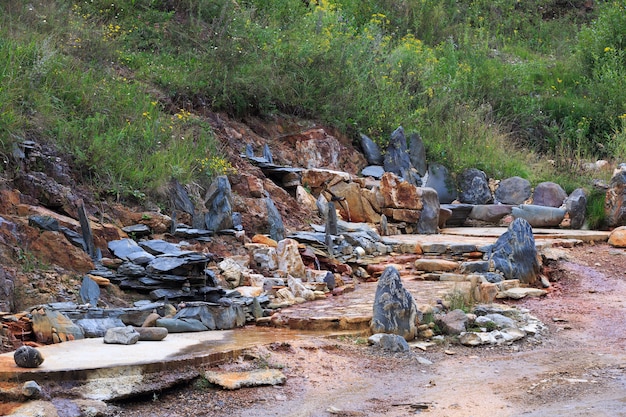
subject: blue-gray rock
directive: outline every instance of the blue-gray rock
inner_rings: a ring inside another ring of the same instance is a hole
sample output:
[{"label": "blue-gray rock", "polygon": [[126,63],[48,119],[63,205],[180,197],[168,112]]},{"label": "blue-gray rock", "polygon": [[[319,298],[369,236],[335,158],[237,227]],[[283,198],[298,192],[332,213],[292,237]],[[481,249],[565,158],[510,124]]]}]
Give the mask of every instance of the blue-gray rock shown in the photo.
[{"label": "blue-gray rock", "polygon": [[163,327],[134,327],[135,331],[139,334],[139,341],[160,341],[167,337],[168,333],[167,328]]},{"label": "blue-gray rock", "polygon": [[81,299],[83,304],[89,304],[94,307],[98,306],[97,305],[100,294],[100,289],[97,283],[88,276],[84,275],[81,287],[79,291],[79,295]]},{"label": "blue-gray rock", "polygon": [[489,262],[485,261],[469,261],[463,262],[459,265],[460,273],[464,274],[481,273],[485,273],[489,271]]},{"label": "blue-gray rock", "polygon": [[33,215],[28,218],[28,222],[30,226],[34,227],[38,227],[40,229],[48,231],[59,231],[59,224],[57,220],[49,216],[39,215]]},{"label": "blue-gray rock", "polygon": [[424,176],[427,171],[427,165],[425,147],[422,139],[420,133],[414,133],[410,135],[409,140],[408,151],[410,160],[412,165],[420,176]]},{"label": "blue-gray rock", "polygon": [[370,165],[362,169],[361,174],[364,177],[372,177],[376,179],[381,179],[385,171],[384,167],[379,165]]},{"label": "blue-gray rock", "polygon": [[119,266],[117,270],[118,274],[131,277],[136,277],[145,275],[146,270],[143,266],[130,262],[126,262]]},{"label": "blue-gray rock", "polygon": [[240,212],[234,212],[232,213],[232,217],[233,229],[236,231],[242,231],[243,229],[243,222],[242,216]]},{"label": "blue-gray rock", "polygon": [[500,274],[493,272],[483,272],[485,273],[481,273],[481,275],[487,282],[492,283],[498,283],[503,281],[504,277]]},{"label": "blue-gray rock", "polygon": [[439,164],[431,164],[428,168],[428,172],[425,186],[435,189],[438,195],[440,204],[449,204],[457,199],[457,191],[455,182],[448,172],[447,168]]},{"label": "blue-gray rock", "polygon": [[139,333],[131,326],[127,326],[123,327],[118,327],[107,329],[104,336],[103,340],[105,344],[114,344],[129,345],[136,344],[139,339]]},{"label": "blue-gray rock", "polygon": [[75,324],[81,328],[86,338],[92,338],[103,337],[109,328],[124,327],[124,324],[121,319],[113,317],[103,317],[101,318],[83,318],[74,320]]},{"label": "blue-gray rock", "polygon": [[87,251],[87,246],[85,241],[81,234],[70,229],[66,227],[60,226],[59,231],[63,233],[66,238],[72,245]]},{"label": "blue-gray rock", "polygon": [[171,272],[175,270],[181,266],[186,264],[186,260],[184,258],[164,256],[162,257],[158,257],[148,264],[145,270],[150,273],[166,273]]},{"label": "blue-gray rock", "polygon": [[373,335],[368,338],[368,342],[375,347],[390,352],[407,352],[411,350],[406,340],[401,336],[393,334],[378,333]]},{"label": "blue-gray rock", "polygon": [[22,387],[21,391],[25,398],[34,399],[42,397],[43,391],[41,387],[36,381],[31,380],[25,382]]},{"label": "blue-gray rock", "polygon": [[174,177],[171,181],[170,186],[171,191],[170,192],[171,197],[175,210],[179,210],[187,213],[193,215],[195,210],[194,204],[192,202],[186,190]]},{"label": "blue-gray rock", "polygon": [[395,267],[389,266],[383,272],[378,281],[373,307],[373,315],[370,327],[372,333],[384,333],[395,334],[401,336],[406,340],[413,340],[417,332],[417,325],[419,321],[417,306],[410,292],[403,287],[401,278],[399,273]]},{"label": "blue-gray rock", "polygon": [[108,242],[107,246],[112,253],[117,257],[124,260],[128,260],[128,254],[134,252],[144,250],[132,239],[126,238],[122,239]]},{"label": "blue-gray rock", "polygon": [[133,263],[139,265],[146,265],[148,264],[155,259],[155,256],[151,254],[146,251],[142,250],[143,251],[138,251],[128,254],[128,260]]},{"label": "blue-gray rock", "polygon": [[230,229],[233,227],[232,216],[232,191],[228,179],[224,174],[215,178],[209,187],[205,199],[205,205],[209,211],[205,216],[205,222],[207,230],[214,232],[225,229]]},{"label": "blue-gray rock", "polygon": [[242,305],[230,301],[230,305],[216,305],[211,303],[197,302],[191,302],[186,304],[173,318],[189,321],[190,320],[196,320],[200,322],[210,330],[225,330],[243,326],[245,323],[245,312]]},{"label": "blue-gray rock", "polygon": [[463,226],[468,218],[473,209],[474,206],[470,204],[442,204],[440,207],[451,211],[450,216],[446,219],[445,226]]},{"label": "blue-gray rock", "polygon": [[[335,204],[332,200],[331,202],[328,202],[328,214],[326,219],[325,232],[328,235],[333,235],[333,236],[338,234],[338,222]],[[328,238],[324,239],[328,241]]]},{"label": "blue-gray rock", "polygon": [[14,353],[14,361],[18,367],[27,368],[37,368],[44,362],[44,358],[40,351],[30,346],[20,346]]},{"label": "blue-gray rock", "polygon": [[404,133],[404,129],[400,125],[392,134],[385,155],[383,165],[386,172],[391,172],[404,179],[412,183],[411,178],[407,178],[407,174],[411,171],[412,165],[408,153],[406,138]]},{"label": "blue-gray rock", "polygon": [[263,149],[263,157],[268,163],[273,164],[273,156],[268,144],[264,144]]},{"label": "blue-gray rock", "polygon": [[490,322],[494,324],[498,329],[513,328],[518,328],[516,321],[508,317],[497,313],[493,313],[482,316],[477,317],[476,322],[479,325],[484,324]]},{"label": "blue-gray rock", "polygon": [[124,227],[122,229],[125,233],[139,237],[140,236],[145,236],[150,234],[151,232],[150,228],[147,225],[143,224],[134,224],[136,225],[132,225]]},{"label": "blue-gray rock", "polygon": [[469,219],[481,221],[489,223],[493,223],[497,224],[504,217],[511,214],[513,206],[512,205],[498,204],[492,204],[490,205],[474,205],[469,215]]},{"label": "blue-gray rock", "polygon": [[443,334],[450,335],[457,335],[462,333],[466,331],[467,321],[468,323],[468,317],[464,311],[459,309],[454,310],[442,315],[438,315],[435,320],[435,322]]},{"label": "blue-gray rock", "polygon": [[497,203],[516,205],[522,204],[531,197],[531,185],[529,181],[520,177],[514,176],[501,181],[495,192],[495,199]]},{"label": "blue-gray rock", "polygon": [[334,275],[332,272],[328,271],[325,276],[324,279],[324,283],[325,281],[327,287],[331,292],[336,286],[336,280]]},{"label": "blue-gray rock", "polygon": [[573,229],[581,229],[583,226],[585,221],[586,215],[587,198],[585,190],[582,188],[578,188],[572,192],[565,201],[565,207],[570,219],[570,227]]},{"label": "blue-gray rock", "polygon": [[271,198],[267,197],[265,198],[267,210],[267,217],[269,233],[270,237],[277,242],[282,241],[285,237],[285,231],[283,222],[282,218],[275,205]]},{"label": "blue-gray rock", "polygon": [[482,171],[475,168],[469,168],[462,172],[457,179],[460,192],[459,197],[459,202],[475,205],[483,205],[493,202],[493,199],[486,174]]},{"label": "blue-gray rock", "polygon": [[167,329],[168,333],[177,333],[194,332],[205,331],[209,330],[202,322],[196,319],[188,319],[166,318],[160,318],[162,319],[157,319],[156,324],[157,327],[162,327]]},{"label": "blue-gray rock", "polygon": [[152,240],[142,241],[138,243],[142,248],[151,254],[155,256],[165,254],[169,254],[173,255],[179,253],[181,251],[178,245],[159,239],[154,239]]},{"label": "blue-gray rock", "polygon": [[379,148],[377,144],[372,140],[364,134],[360,134],[360,142],[363,153],[368,163],[372,165],[382,165],[383,159]]},{"label": "blue-gray rock", "polygon": [[245,145],[245,153],[246,157],[250,158],[254,157],[254,152],[253,145],[249,143]]},{"label": "blue-gray rock", "polygon": [[527,205],[523,204],[518,207],[512,207],[512,214],[514,218],[521,218],[526,220],[533,227],[554,227],[559,225],[563,221],[566,211],[563,209],[551,207],[534,205]]},{"label": "blue-gray rock", "polygon": [[542,182],[537,185],[532,195],[533,199],[533,204],[535,205],[551,207],[560,207],[567,197],[567,194],[560,185],[553,182]]},{"label": "blue-gray rock", "polygon": [[506,279],[519,279],[522,284],[532,285],[537,281],[537,277],[540,270],[540,265],[537,256],[537,252],[531,226],[527,221],[521,218],[517,218],[510,225],[507,231],[502,234],[490,249],[486,256],[489,261],[493,266],[495,270],[500,271]]},{"label": "blue-gray rock", "polygon": [[422,197],[423,207],[417,225],[418,233],[423,234],[438,234],[440,206],[438,194],[433,188],[423,187],[422,190]]}]

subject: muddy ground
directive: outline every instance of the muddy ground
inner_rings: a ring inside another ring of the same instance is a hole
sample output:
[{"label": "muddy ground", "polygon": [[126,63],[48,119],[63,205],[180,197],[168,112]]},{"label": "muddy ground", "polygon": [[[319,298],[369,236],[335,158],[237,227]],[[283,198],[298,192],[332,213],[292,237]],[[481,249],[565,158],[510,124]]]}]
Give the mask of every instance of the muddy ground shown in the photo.
[{"label": "muddy ground", "polygon": [[450,342],[431,347],[425,351],[415,348],[408,354],[383,354],[368,346],[363,338],[319,339],[260,347],[237,362],[225,364],[215,369],[230,370],[269,367],[280,368],[287,377],[285,385],[228,391],[214,387],[201,379],[132,403],[121,403],[110,409],[111,415],[132,417],[165,416],[173,417],[196,416],[292,416],[312,417],[331,416],[399,416],[418,415],[458,417],[529,416],[626,416],[626,253],[603,244],[582,246],[566,250],[570,260],[553,265],[553,287],[547,297],[508,303],[527,308],[547,325],[548,329],[540,338],[527,339],[509,346],[469,348]]}]

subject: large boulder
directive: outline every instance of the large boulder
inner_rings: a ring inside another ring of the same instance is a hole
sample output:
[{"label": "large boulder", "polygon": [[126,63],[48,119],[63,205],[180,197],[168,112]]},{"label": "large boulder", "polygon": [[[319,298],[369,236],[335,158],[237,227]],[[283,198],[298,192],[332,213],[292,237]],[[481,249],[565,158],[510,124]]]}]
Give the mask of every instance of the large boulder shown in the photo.
[{"label": "large boulder", "polygon": [[366,199],[359,184],[355,182],[340,182],[329,189],[331,191],[331,195],[337,199],[336,205],[342,217],[347,221],[359,223],[363,222],[368,223],[378,223],[380,220],[380,215],[376,213],[367,198]]},{"label": "large boulder", "polygon": [[522,218],[528,221],[532,227],[554,227],[559,225],[564,219],[566,212],[564,209],[552,207],[535,205],[529,205],[523,204],[518,207],[512,207],[512,214],[514,218]]},{"label": "large boulder", "polygon": [[402,178],[415,186],[419,186],[422,184],[418,174],[412,170],[413,167],[410,161],[404,129],[400,125],[392,134],[384,158],[384,168],[386,172],[391,172]]},{"label": "large boulder", "polygon": [[393,208],[404,209],[421,210],[423,207],[421,189],[410,183],[401,179],[393,173],[388,172],[383,175],[381,180],[379,190],[383,200],[384,207]]},{"label": "large boulder", "polygon": [[295,278],[306,278],[306,268],[299,253],[297,241],[292,239],[282,239],[278,244],[276,251],[278,262],[278,269],[285,272]]},{"label": "large boulder", "polygon": [[606,193],[605,208],[608,226],[612,228],[624,225],[626,225],[626,170],[622,169],[618,169],[611,179],[609,184],[609,188]]},{"label": "large boulder", "polygon": [[205,205],[208,210],[205,216],[205,222],[207,230],[215,232],[226,229],[230,229],[233,227],[232,214],[233,200],[231,187],[227,177],[223,175],[215,178],[209,187],[205,199]]},{"label": "large boulder", "polygon": [[457,179],[460,191],[459,196],[459,202],[476,205],[482,205],[490,203],[494,200],[493,199],[486,174],[482,171],[475,168],[469,168],[462,172]]},{"label": "large boulder", "polygon": [[565,207],[570,219],[570,227],[573,229],[581,229],[583,226],[585,221],[586,215],[587,198],[585,190],[582,188],[578,188],[569,195],[565,201]]},{"label": "large boulder", "polygon": [[57,311],[44,307],[32,309],[31,314],[33,331],[38,342],[46,344],[57,343],[74,340],[83,339],[84,333],[81,327],[73,323],[68,317]]},{"label": "large boulder", "polygon": [[501,272],[506,279],[517,279],[523,284],[533,285],[537,281],[540,268],[535,242],[531,226],[527,221],[521,218],[517,218],[510,225],[507,231],[500,236],[496,242],[486,254],[487,258],[495,270]]},{"label": "large boulder", "polygon": [[438,194],[434,189],[426,187],[421,187],[423,207],[418,222],[418,233],[423,234],[434,234],[438,233],[440,206]]},{"label": "large boulder", "polygon": [[439,164],[431,164],[428,168],[428,173],[425,186],[435,189],[438,195],[441,204],[449,204],[457,199],[457,194],[456,185],[447,168]]},{"label": "large boulder", "polygon": [[535,205],[551,207],[560,207],[567,197],[567,194],[560,185],[553,182],[542,182],[536,186],[532,195],[533,199],[533,204]]},{"label": "large boulder", "polygon": [[420,176],[424,176],[427,171],[427,165],[425,147],[421,137],[418,133],[412,133],[409,138],[408,152],[410,161],[413,166],[417,171]]},{"label": "large boulder", "polygon": [[520,177],[515,176],[502,180],[495,192],[495,199],[497,203],[516,205],[522,204],[531,197],[531,185],[529,181]]},{"label": "large boulder", "polygon": [[407,340],[413,340],[417,334],[418,314],[418,310],[415,302],[411,294],[403,287],[400,275],[396,268],[389,266],[384,271],[379,279],[375,296],[373,308],[373,316],[370,326],[372,333],[384,333],[395,334],[403,337]]}]

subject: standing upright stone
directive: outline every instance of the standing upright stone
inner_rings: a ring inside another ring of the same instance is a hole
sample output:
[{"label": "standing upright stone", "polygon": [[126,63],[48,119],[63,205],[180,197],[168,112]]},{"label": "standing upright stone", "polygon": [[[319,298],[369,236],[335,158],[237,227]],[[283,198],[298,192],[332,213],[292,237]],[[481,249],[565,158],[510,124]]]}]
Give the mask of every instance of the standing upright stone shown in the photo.
[{"label": "standing upright stone", "polygon": [[417,226],[418,226],[418,233],[423,234],[437,234],[438,232],[440,209],[439,197],[437,191],[432,188],[426,187],[422,187],[422,199],[423,207],[421,211]]},{"label": "standing upright stone", "polygon": [[418,172],[413,172],[413,168],[409,157],[406,139],[404,130],[401,125],[392,133],[390,141],[388,145],[384,159],[384,168],[386,172],[391,172],[402,178],[415,186],[421,186],[421,179],[417,173]]},{"label": "standing upright stone", "polygon": [[421,137],[418,133],[412,133],[409,138],[409,145],[408,150],[409,156],[411,163],[416,170],[420,176],[424,176],[427,171],[427,163],[426,158],[425,147]]},{"label": "standing upright stone", "polygon": [[263,149],[263,158],[265,158],[266,159],[268,163],[273,164],[273,156],[271,151],[268,145],[266,144],[264,144]]},{"label": "standing upright stone", "polygon": [[360,134],[360,142],[363,152],[368,164],[373,165],[383,165],[383,158],[381,154],[380,150],[378,146],[374,141],[364,134]]},{"label": "standing upright stone", "polygon": [[500,271],[506,279],[519,279],[522,284],[534,285],[537,280],[540,268],[535,242],[531,226],[525,219],[520,218],[516,218],[510,225],[507,231],[501,235],[486,256],[492,266],[496,271]]},{"label": "standing upright stone", "polygon": [[275,205],[271,198],[266,197],[267,215],[269,231],[269,234],[272,239],[278,242],[285,238],[285,231],[283,223],[282,218]]},{"label": "standing upright stone", "polygon": [[624,164],[620,164],[620,168],[612,177],[609,184],[609,188],[606,193],[605,208],[608,226],[612,228],[626,225],[626,170],[621,166]]},{"label": "standing upright stone", "polygon": [[327,234],[334,235],[338,235],[338,223],[336,210],[335,203],[331,201],[332,202],[328,202],[328,213],[326,221],[326,225],[325,230]]},{"label": "standing upright stone", "polygon": [[246,157],[251,158],[255,157],[254,156],[254,152],[253,145],[249,143],[245,145],[245,153]]},{"label": "standing upright stone", "polygon": [[460,188],[459,198],[460,202],[475,205],[484,205],[492,202],[493,200],[489,186],[488,180],[486,174],[482,171],[475,168],[470,168],[465,170],[459,175],[458,180],[459,190]]},{"label": "standing upright stone", "polygon": [[379,279],[375,296],[373,308],[373,315],[370,327],[372,333],[384,333],[395,334],[403,337],[407,340],[413,340],[417,333],[417,325],[419,321],[417,306],[411,294],[403,287],[399,272],[392,266],[388,266]]},{"label": "standing upright stone", "polygon": [[453,202],[457,197],[456,185],[451,176],[447,168],[439,164],[431,164],[428,168],[428,175],[425,186],[435,189],[438,195],[439,201],[442,204],[448,204]]},{"label": "standing upright stone", "polygon": [[93,259],[97,259],[97,250],[95,246],[93,235],[88,218],[84,203],[82,201],[78,209],[79,221],[81,226],[81,230],[86,249],[87,254]]},{"label": "standing upright stone", "polygon": [[233,227],[232,214],[232,193],[230,184],[226,175],[215,177],[209,188],[205,197],[205,205],[209,211],[205,214],[205,222],[207,230],[215,232],[226,229],[230,229]]},{"label": "standing upright stone", "polygon": [[83,279],[79,294],[83,304],[88,304],[93,307],[97,307],[98,300],[100,295],[100,289],[97,283],[93,280],[86,274]]},{"label": "standing upright stone", "polygon": [[495,192],[495,198],[497,203],[516,205],[523,204],[531,195],[531,185],[529,181],[520,177],[514,176],[501,181]]},{"label": "standing upright stone", "polygon": [[578,188],[572,192],[565,201],[565,207],[570,219],[570,227],[573,229],[581,229],[583,226],[585,221],[586,215],[587,198],[585,190],[582,188]]},{"label": "standing upright stone", "polygon": [[175,210],[179,210],[187,213],[193,216],[195,209],[194,205],[192,202],[187,192],[183,186],[174,178],[170,181],[170,196]]}]

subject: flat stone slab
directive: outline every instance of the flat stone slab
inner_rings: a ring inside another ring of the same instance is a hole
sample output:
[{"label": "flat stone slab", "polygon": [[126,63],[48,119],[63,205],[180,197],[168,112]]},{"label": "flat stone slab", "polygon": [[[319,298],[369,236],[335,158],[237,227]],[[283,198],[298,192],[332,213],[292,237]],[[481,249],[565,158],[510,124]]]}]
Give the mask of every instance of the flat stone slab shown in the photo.
[{"label": "flat stone slab", "polygon": [[283,385],[286,381],[286,376],[280,371],[276,369],[260,369],[260,370],[236,372],[221,372],[207,371],[204,375],[209,382],[226,389],[233,390],[245,387],[253,387],[267,385]]}]

